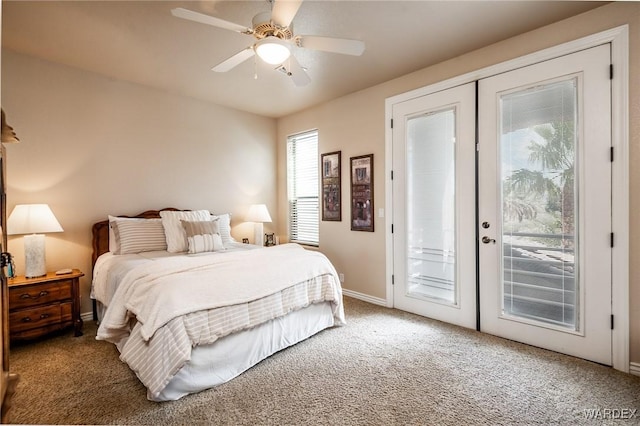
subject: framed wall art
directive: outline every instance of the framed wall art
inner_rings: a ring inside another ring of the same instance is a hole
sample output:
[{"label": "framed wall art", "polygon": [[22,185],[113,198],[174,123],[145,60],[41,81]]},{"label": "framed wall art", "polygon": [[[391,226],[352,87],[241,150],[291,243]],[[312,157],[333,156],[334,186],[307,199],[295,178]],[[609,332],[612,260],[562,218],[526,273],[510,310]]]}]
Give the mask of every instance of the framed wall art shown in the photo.
[{"label": "framed wall art", "polygon": [[356,231],[363,231],[374,232],[374,217],[373,213],[374,209],[373,196],[373,154],[366,155],[350,158],[351,190],[351,230]]},{"label": "framed wall art", "polygon": [[341,221],[341,151],[321,154],[322,178],[322,221]]},{"label": "framed wall art", "polygon": [[275,238],[275,234],[273,233],[265,233],[265,238],[264,245],[267,247],[274,246],[276,245]]}]

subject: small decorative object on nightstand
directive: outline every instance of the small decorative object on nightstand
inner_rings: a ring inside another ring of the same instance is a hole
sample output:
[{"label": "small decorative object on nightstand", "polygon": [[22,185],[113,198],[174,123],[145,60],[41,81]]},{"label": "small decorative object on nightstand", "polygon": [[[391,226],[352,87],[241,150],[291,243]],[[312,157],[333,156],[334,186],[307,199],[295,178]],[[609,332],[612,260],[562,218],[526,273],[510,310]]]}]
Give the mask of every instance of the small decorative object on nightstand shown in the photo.
[{"label": "small decorative object on nightstand", "polygon": [[77,269],[72,269],[70,273],[58,274],[49,271],[44,277],[28,278],[21,276],[8,279],[9,295],[9,318],[10,338],[14,340],[35,338],[67,327],[74,326],[75,336],[81,336],[83,322],[80,316],[79,278],[85,274]]},{"label": "small decorative object on nightstand", "polygon": [[265,234],[265,246],[270,247],[270,246],[274,246],[276,244],[275,241],[275,234],[273,233],[269,233],[271,234]]}]

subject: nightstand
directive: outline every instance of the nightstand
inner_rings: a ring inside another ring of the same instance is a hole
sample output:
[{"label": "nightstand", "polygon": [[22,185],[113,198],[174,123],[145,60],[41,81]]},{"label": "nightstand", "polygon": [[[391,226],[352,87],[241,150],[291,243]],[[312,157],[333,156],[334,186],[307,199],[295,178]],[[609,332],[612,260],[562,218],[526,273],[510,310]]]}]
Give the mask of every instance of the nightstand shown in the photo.
[{"label": "nightstand", "polygon": [[82,335],[82,328],[83,322],[80,316],[79,278],[85,274],[77,269],[73,269],[71,273],[60,275],[50,272],[41,277],[31,278],[20,276],[8,279],[9,297],[9,320],[10,336],[11,340],[32,339],[67,327],[74,326],[76,337]]}]

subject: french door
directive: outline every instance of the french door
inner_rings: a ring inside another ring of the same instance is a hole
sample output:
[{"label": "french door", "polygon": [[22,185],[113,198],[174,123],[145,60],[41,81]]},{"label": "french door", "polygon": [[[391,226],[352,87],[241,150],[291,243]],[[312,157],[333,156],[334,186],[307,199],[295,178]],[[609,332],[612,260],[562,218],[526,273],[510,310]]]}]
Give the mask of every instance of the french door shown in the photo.
[{"label": "french door", "polygon": [[472,213],[475,208],[475,178],[474,173],[475,147],[475,83],[461,86],[401,103],[393,109],[394,137],[393,157],[394,229],[394,305],[400,309],[470,328],[476,328],[475,251],[474,247],[475,219]]},{"label": "french door", "polygon": [[612,363],[611,300],[611,91],[609,78],[610,48],[607,44],[486,78],[478,81],[394,104],[392,115],[394,307],[522,342],[606,364]]},{"label": "french door", "polygon": [[611,296],[611,94],[609,72],[610,48],[607,44],[482,80],[479,84],[479,214],[480,326],[482,331],[606,364],[612,363]]}]

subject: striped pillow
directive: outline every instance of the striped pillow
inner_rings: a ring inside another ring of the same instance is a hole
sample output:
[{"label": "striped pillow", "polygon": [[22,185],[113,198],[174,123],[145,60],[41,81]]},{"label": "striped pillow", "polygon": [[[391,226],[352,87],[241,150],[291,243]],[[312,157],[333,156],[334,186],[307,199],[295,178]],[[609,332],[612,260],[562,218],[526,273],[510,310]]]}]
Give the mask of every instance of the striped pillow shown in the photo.
[{"label": "striped pillow", "polygon": [[196,253],[217,251],[225,249],[219,231],[219,224],[217,218],[216,220],[206,221],[189,221],[181,220],[182,226],[183,226],[187,237],[188,247],[188,253],[192,254]]},{"label": "striped pillow", "polygon": [[117,248],[114,254],[127,254],[138,253],[148,251],[158,251],[167,249],[166,239],[164,232],[164,228],[160,220],[148,219],[150,220],[118,220],[111,222],[111,228],[113,229],[115,238],[117,242]]},{"label": "striped pillow", "polygon": [[118,221],[137,221],[150,220],[161,221],[161,219],[151,219],[133,218],[123,217],[108,215],[109,225],[109,251],[115,254],[119,252],[119,242],[115,235],[114,231],[113,222]]}]

